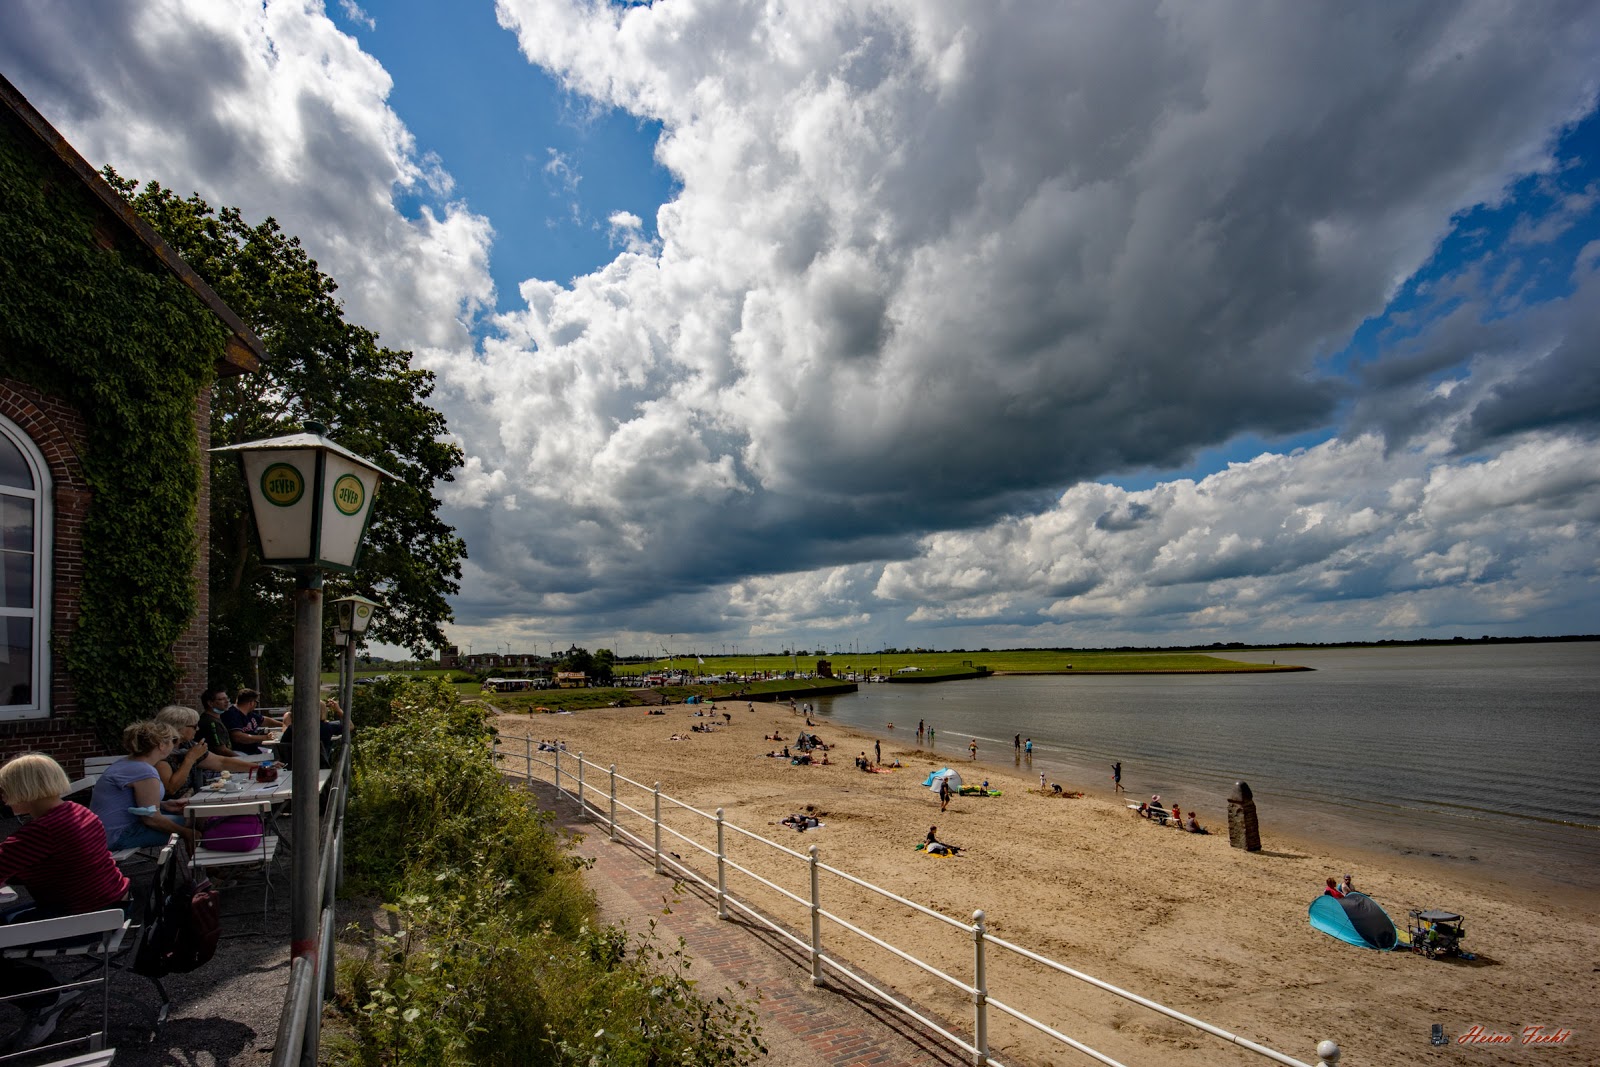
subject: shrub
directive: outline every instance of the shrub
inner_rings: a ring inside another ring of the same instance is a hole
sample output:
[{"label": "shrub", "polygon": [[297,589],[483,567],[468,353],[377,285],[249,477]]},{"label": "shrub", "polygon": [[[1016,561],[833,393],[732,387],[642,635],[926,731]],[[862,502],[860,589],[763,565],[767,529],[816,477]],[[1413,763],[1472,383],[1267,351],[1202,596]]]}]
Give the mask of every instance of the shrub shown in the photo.
[{"label": "shrub", "polygon": [[374,685],[370,700],[358,698],[356,775],[347,815],[347,865],[353,886],[382,894],[401,929],[394,935],[377,935],[371,957],[341,964],[341,1003],[355,1032],[350,1046],[330,1049],[332,1062],[356,1065],[669,1064],[741,1064],[764,1052],[752,1012],[733,998],[704,999],[689,978],[682,945],[663,950],[653,931],[631,939],[622,929],[595,924],[593,898],[581,880],[582,861],[524,796],[507,788],[492,759],[490,730],[480,707],[461,703],[448,685],[436,681]]}]

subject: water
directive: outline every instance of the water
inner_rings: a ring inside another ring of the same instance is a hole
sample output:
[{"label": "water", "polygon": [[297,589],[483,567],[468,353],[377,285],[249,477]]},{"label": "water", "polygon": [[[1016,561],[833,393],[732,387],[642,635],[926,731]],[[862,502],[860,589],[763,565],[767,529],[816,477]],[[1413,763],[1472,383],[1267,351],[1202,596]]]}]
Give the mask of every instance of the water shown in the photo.
[{"label": "water", "polygon": [[1201,812],[1203,821],[1225,826],[1225,800],[1236,779],[1250,783],[1266,827],[1349,846],[1408,854],[1500,881],[1591,889],[1600,871],[1600,642],[1559,644],[1231,653],[1234,658],[1308,665],[1313,672],[1259,675],[1004,676],[958,683],[864,685],[859,693],[820,700],[819,711],[841,723],[910,744],[920,718],[938,729],[938,749],[963,762],[969,739],[978,738],[980,759],[1010,761],[1014,733],[1034,739],[1033,769],[1073,787],[1110,791],[1110,764],[1120,759],[1130,800],[1155,794]]}]

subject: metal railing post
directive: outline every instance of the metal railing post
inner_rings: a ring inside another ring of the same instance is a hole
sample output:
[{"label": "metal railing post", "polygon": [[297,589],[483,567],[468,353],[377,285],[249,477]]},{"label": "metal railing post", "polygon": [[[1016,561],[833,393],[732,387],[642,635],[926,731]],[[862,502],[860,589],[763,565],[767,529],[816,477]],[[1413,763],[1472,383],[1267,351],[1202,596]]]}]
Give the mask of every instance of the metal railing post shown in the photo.
[{"label": "metal railing post", "polygon": [[818,853],[818,846],[810,845],[808,851],[808,861],[810,873],[810,899],[811,936],[810,955],[812,985],[817,986],[823,985],[820,954],[821,918],[820,907]]},{"label": "metal railing post", "polygon": [[561,774],[561,763],[560,759],[561,751],[559,745],[558,741],[553,748],[554,784],[558,801],[561,790],[560,780]]},{"label": "metal railing post", "polygon": [[1328,1038],[1318,1043],[1316,1052],[1319,1058],[1317,1067],[1334,1067],[1340,1061],[1341,1051],[1337,1043]]},{"label": "metal railing post", "polygon": [[587,814],[584,801],[584,763],[583,754],[581,750],[577,755],[578,761],[577,784],[577,797],[580,817],[586,817]]},{"label": "metal railing post", "polygon": [[724,833],[724,809],[719,807],[716,811],[717,859],[717,896],[718,918],[726,920],[728,917],[726,898],[725,875],[726,855]]},{"label": "metal railing post", "polygon": [[525,736],[524,740],[525,744],[525,790],[532,791],[532,759],[531,736]]},{"label": "metal railing post", "polygon": [[978,1067],[982,1067],[988,1060],[987,1027],[987,1003],[984,911],[976,910],[973,914],[973,930],[975,949],[975,974],[973,998],[975,1017],[973,1063]]},{"label": "metal railing post", "polygon": [[609,793],[610,838],[613,842],[617,840],[616,797],[616,768],[614,762],[609,769],[610,780]]},{"label": "metal railing post", "polygon": [[654,865],[655,873],[659,874],[663,873],[661,854],[661,784],[657,782],[653,786],[654,804],[653,822],[654,826]]}]

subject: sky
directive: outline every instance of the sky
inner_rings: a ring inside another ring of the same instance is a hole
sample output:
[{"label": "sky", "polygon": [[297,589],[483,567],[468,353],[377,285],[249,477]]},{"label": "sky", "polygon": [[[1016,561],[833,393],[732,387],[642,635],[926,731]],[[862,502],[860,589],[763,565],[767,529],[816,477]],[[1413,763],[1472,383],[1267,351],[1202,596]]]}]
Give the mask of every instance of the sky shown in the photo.
[{"label": "sky", "polygon": [[621,651],[1067,647],[1597,633],[1600,619],[1600,4],[1572,3],[1041,3],[461,0],[454,3],[244,0],[11,0],[0,8],[0,69],[89,161],[282,222],[339,283],[346,314],[438,376],[434,399],[468,458],[439,494],[469,553],[449,632],[465,652],[607,646]]}]

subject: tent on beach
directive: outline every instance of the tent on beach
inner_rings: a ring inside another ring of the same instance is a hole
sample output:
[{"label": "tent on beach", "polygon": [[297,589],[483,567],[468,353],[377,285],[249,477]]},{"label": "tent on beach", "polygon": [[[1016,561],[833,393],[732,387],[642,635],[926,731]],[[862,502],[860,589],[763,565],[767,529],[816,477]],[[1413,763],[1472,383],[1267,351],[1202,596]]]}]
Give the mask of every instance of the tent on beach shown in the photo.
[{"label": "tent on beach", "polygon": [[961,789],[962,783],[959,773],[947,767],[930,773],[923,785],[938,793],[942,781],[948,781],[951,792],[956,794]]},{"label": "tent on beach", "polygon": [[1380,906],[1367,895],[1357,892],[1348,892],[1341,899],[1324,893],[1309,905],[1309,921],[1313,928],[1354,946],[1386,951],[1396,947],[1398,935],[1392,920]]}]

